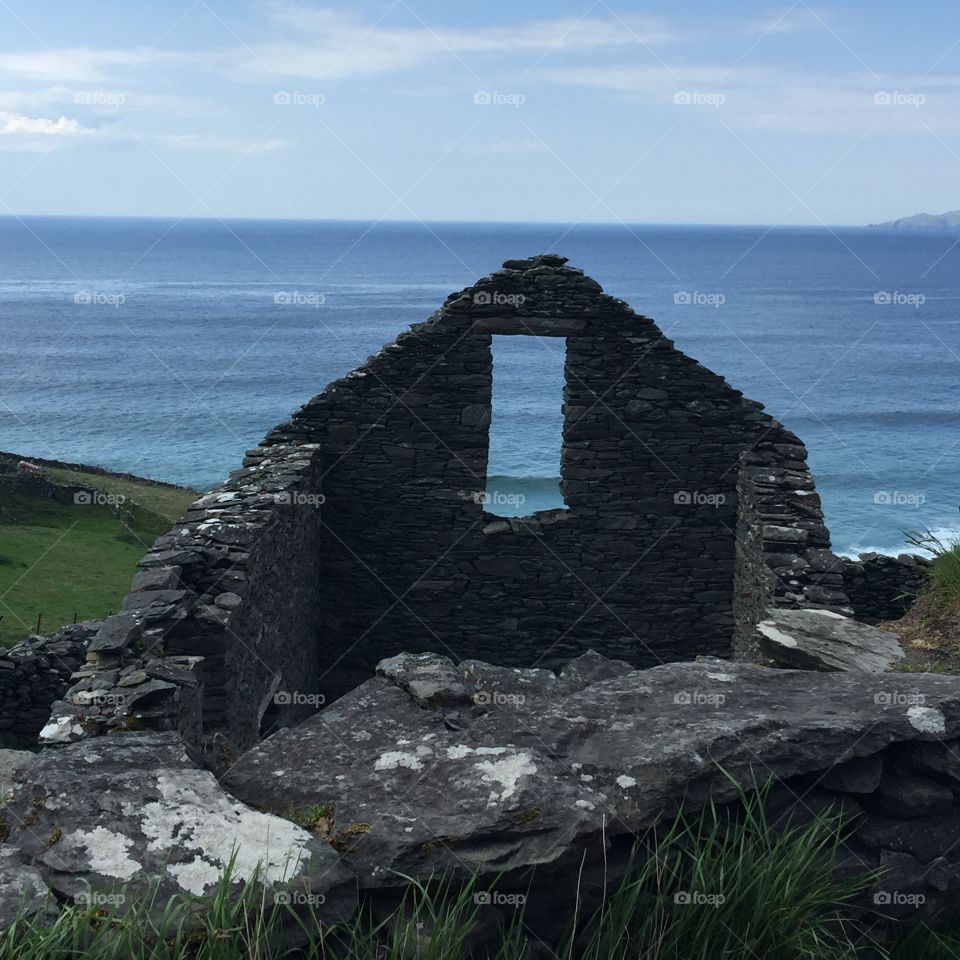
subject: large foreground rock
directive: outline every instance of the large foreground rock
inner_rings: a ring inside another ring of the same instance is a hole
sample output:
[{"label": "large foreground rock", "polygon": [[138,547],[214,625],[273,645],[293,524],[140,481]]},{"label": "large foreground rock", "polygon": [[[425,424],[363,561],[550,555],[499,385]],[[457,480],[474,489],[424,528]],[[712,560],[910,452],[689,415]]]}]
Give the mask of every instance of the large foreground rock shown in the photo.
[{"label": "large foreground rock", "polygon": [[320,916],[339,917],[350,913],[355,902],[355,883],[330,846],[289,821],[251,809],[225,792],[210,772],[196,768],[175,734],[130,732],[34,754],[14,771],[13,799],[0,812],[0,829],[7,839],[2,849],[16,850],[17,859],[0,865],[5,875],[16,875],[31,897],[37,892],[31,882],[39,874],[60,897],[75,897],[129,883],[135,892],[158,882],[158,904],[175,894],[209,894],[233,856],[235,880],[258,878],[271,887],[283,885],[325,900]]},{"label": "large foreground rock", "polygon": [[827,610],[809,609],[776,609],[768,618],[757,625],[761,652],[782,667],[827,671],[855,670],[871,672],[889,671],[905,658],[897,635]]},{"label": "large foreground rock", "polygon": [[[917,771],[901,775],[890,752],[923,742],[951,752],[960,733],[960,678],[930,675],[880,675],[861,672],[815,673],[706,660],[635,671],[625,664],[601,668],[595,655],[560,672],[499,668],[469,660],[458,665],[431,653],[390,658],[377,676],[300,726],[280,731],[241,757],[223,780],[236,795],[253,805],[276,812],[327,803],[333,807],[329,838],[367,888],[399,883],[397,872],[425,875],[446,868],[490,875],[546,864],[551,882],[576,872],[584,851],[600,852],[608,841],[631,843],[635,833],[685,806],[693,809],[737,795],[732,779],[747,785],[776,778],[800,813],[813,803],[806,795],[816,787],[820,810],[851,789],[850,809],[859,809],[858,799],[878,791],[877,814],[894,812],[899,781],[906,794],[918,792]],[[931,814],[960,842],[960,808],[944,817],[944,790],[926,785]],[[865,869],[878,859],[882,843],[856,849]],[[835,766],[829,790],[816,785]],[[948,764],[938,753],[925,767]],[[924,819],[902,828],[912,836]],[[899,837],[891,850],[909,848]]]}]

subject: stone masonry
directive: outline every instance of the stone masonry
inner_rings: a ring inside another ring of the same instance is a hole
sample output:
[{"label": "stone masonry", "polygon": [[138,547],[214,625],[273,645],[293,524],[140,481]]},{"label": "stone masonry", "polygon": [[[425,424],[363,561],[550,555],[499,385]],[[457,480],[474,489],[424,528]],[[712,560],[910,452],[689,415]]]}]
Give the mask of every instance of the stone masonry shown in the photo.
[{"label": "stone masonry", "polygon": [[[378,661],[403,651],[425,651],[513,666],[556,666],[591,649],[641,668],[703,655],[752,655],[756,625],[770,606],[819,608],[851,613],[801,441],[721,378],[675,348],[657,327],[557,255],[507,261],[502,269],[448,298],[440,310],[321,393],[267,435],[225,484],[198,500],[178,525],[151,548],[121,614],[105,622],[90,644],[87,669],[55,711],[55,739],[75,739],[129,724],[129,710],[89,712],[80,693],[105,687],[168,655],[196,679],[169,693],[170,715],[155,710],[138,723],[190,731],[188,740],[220,734],[239,748],[335,699],[367,678]],[[558,336],[566,339],[561,478],[565,507],[520,518],[500,518],[484,509],[492,380],[491,337],[500,335]],[[199,695],[203,717],[192,717]]]}]

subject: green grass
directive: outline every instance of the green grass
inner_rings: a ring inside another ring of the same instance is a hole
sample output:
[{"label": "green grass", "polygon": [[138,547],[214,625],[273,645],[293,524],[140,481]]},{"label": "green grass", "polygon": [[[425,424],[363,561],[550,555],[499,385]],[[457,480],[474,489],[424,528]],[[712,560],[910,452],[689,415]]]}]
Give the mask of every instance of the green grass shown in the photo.
[{"label": "green grass", "polygon": [[[843,910],[876,879],[868,874],[838,880],[833,871],[841,835],[840,823],[826,815],[786,832],[769,831],[760,800],[755,794],[734,822],[711,811],[691,822],[679,817],[668,829],[643,837],[635,850],[631,868],[601,906],[590,914],[576,888],[569,890],[570,909],[552,921],[550,954],[538,944],[539,932],[525,923],[523,900],[498,907],[505,921],[500,933],[472,955],[491,960],[529,960],[550,955],[565,960],[853,960],[859,932]],[[66,907],[55,921],[23,919],[0,940],[0,960],[51,960],[56,957],[114,960],[274,960],[293,956],[321,960],[467,960],[466,944],[490,896],[475,880],[458,886],[447,877],[426,885],[408,878],[404,902],[387,918],[377,920],[364,908],[348,923],[334,928],[322,926],[315,909],[268,902],[257,884],[231,888],[228,870],[216,892],[209,898],[181,897],[162,904],[149,897],[126,897],[121,887],[119,905]],[[923,932],[911,940],[930,944],[930,952],[894,952],[876,943],[871,956],[878,960],[940,956],[931,951],[954,941]],[[289,928],[299,929],[301,942],[292,953]],[[540,879],[557,892],[548,870]]]},{"label": "green grass", "polygon": [[48,470],[48,474],[60,482],[94,488],[119,500],[119,506],[58,504],[48,499],[0,493],[0,645],[8,645],[35,631],[40,616],[40,632],[49,633],[65,623],[104,616],[117,609],[131,582],[139,559],[157,536],[167,531],[197,494],[191,491],[159,487],[120,478],[63,470]]},{"label": "green grass", "polygon": [[937,599],[954,606],[960,605],[960,540],[944,541],[929,531],[908,534],[907,540],[910,545],[921,548],[931,555],[932,563],[930,572],[932,589]]},{"label": "green grass", "polygon": [[98,489],[105,493],[123,496],[126,501],[136,503],[146,511],[163,519],[167,528],[176,522],[190,503],[199,496],[199,492],[177,487],[158,486],[113,475],[103,475],[72,470],[50,468],[43,470],[58,483],[64,485],[78,485]]}]

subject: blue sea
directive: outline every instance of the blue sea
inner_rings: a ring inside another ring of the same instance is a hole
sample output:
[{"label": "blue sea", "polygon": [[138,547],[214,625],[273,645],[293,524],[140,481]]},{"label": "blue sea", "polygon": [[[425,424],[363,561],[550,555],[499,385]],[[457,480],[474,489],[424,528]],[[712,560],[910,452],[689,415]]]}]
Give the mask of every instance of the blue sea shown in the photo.
[{"label": "blue sea", "polygon": [[[449,292],[469,285],[508,258],[559,252],[659,325],[683,349],[758,401],[806,441],[836,550],[901,552],[907,531],[930,529],[947,538],[958,531],[960,492],[960,236],[947,234],[847,228],[804,228],[48,218],[0,217],[0,448],[28,455],[81,461],[203,488],[221,481],[268,429],[407,327],[433,313]],[[563,341],[497,338],[490,488],[524,496],[521,513],[554,503],[559,449]]]}]

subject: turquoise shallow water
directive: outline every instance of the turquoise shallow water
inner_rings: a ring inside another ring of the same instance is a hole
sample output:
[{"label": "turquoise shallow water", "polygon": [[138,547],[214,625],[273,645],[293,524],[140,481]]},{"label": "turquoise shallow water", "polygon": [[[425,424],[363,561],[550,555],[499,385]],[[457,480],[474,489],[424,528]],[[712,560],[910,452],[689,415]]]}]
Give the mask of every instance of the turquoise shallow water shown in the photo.
[{"label": "turquoise shallow water", "polygon": [[[956,235],[839,229],[449,224],[16,218],[0,218],[0,449],[81,461],[204,487],[220,481],[272,425],[411,324],[428,316],[451,291],[468,285],[507,258],[554,250],[565,255],[638,310],[654,318],[678,346],[760,401],[806,441],[837,549],[899,551],[907,530],[932,527],[949,536],[959,525],[960,247]],[[520,513],[553,503],[560,426],[561,344],[515,338],[496,352],[496,392],[490,468],[491,488],[524,496]]]}]

